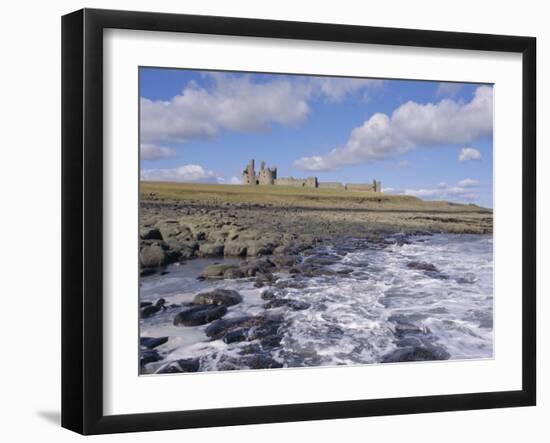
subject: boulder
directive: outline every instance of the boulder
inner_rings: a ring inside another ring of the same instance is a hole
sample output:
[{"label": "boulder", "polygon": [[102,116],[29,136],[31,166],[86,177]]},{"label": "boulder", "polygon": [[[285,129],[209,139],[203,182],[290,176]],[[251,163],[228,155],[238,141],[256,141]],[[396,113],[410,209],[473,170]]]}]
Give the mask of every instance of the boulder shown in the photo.
[{"label": "boulder", "polygon": [[427,346],[411,346],[398,349],[383,357],[382,361],[383,363],[392,362],[402,362],[423,361],[442,360],[446,360],[450,358],[450,354],[442,347],[429,345]]},{"label": "boulder", "polygon": [[261,294],[261,298],[264,300],[271,300],[277,297],[277,293],[272,289],[265,289]]},{"label": "boulder", "polygon": [[167,261],[166,253],[164,249],[161,245],[154,243],[155,244],[144,245],[141,247],[140,254],[140,263],[143,268],[157,268],[165,265]]},{"label": "boulder", "polygon": [[227,312],[227,308],[224,306],[220,306],[212,304],[206,304],[202,305],[198,305],[180,312],[174,317],[173,324],[176,326],[196,326],[206,324],[223,317]]},{"label": "boulder", "polygon": [[238,292],[234,290],[222,289],[215,289],[215,290],[198,294],[193,298],[193,304],[202,305],[231,306],[237,304],[242,301],[242,296]]},{"label": "boulder", "polygon": [[178,220],[164,220],[157,223],[156,226],[162,235],[163,238],[166,239],[180,235],[182,233],[182,229],[179,224]]},{"label": "boulder", "polygon": [[156,305],[152,305],[142,308],[140,314],[142,319],[143,318],[148,318],[156,314],[162,310],[162,306]]},{"label": "boulder", "polygon": [[140,231],[140,238],[143,240],[163,240],[162,234],[158,228],[153,228],[147,227],[149,228],[141,228]]},{"label": "boulder", "polygon": [[244,316],[246,317],[242,317],[227,319],[220,319],[213,322],[206,328],[205,332],[207,336],[213,339],[217,339],[221,338],[226,334],[236,328],[248,327],[256,323],[257,321],[255,317]]},{"label": "boulder", "polygon": [[226,242],[224,246],[224,255],[227,256],[242,257],[247,255],[247,248],[246,244],[230,241],[231,242]]},{"label": "boulder", "polygon": [[174,238],[170,238],[167,242],[170,249],[178,253],[180,257],[184,259],[188,259],[194,257],[199,247],[198,243],[194,241],[183,241]]},{"label": "boulder", "polygon": [[239,329],[232,331],[224,335],[222,339],[226,344],[228,344],[236,342],[241,342],[247,340],[248,336],[248,330],[244,329]]},{"label": "boulder", "polygon": [[279,346],[282,339],[280,329],[283,323],[281,319],[276,317],[261,316],[249,317],[245,316],[237,318],[217,320],[208,326],[205,331],[206,335],[214,340],[221,339],[227,343],[246,340],[247,341],[259,340],[263,347],[275,347]]},{"label": "boulder", "polygon": [[145,350],[141,350],[140,353],[140,366],[143,367],[144,365],[158,361],[162,359],[161,355],[155,350],[151,350],[147,349]]},{"label": "boulder", "polygon": [[152,349],[161,345],[167,342],[168,341],[168,337],[140,337],[140,346],[147,349]]},{"label": "boulder", "polygon": [[201,274],[202,277],[207,278],[218,278],[223,276],[226,271],[234,269],[238,269],[238,266],[233,264],[213,264],[206,267]]},{"label": "boulder", "polygon": [[216,257],[223,256],[224,252],[224,245],[215,243],[205,243],[200,245],[198,251],[200,256],[205,257]]}]

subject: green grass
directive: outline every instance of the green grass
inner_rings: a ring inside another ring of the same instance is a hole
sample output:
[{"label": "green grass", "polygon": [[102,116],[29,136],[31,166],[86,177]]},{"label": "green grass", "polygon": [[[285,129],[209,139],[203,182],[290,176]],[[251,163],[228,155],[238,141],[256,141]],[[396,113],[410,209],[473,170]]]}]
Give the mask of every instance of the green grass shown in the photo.
[{"label": "green grass", "polygon": [[174,201],[189,201],[216,204],[231,203],[262,204],[286,207],[304,207],[334,209],[362,209],[395,210],[432,210],[454,212],[479,212],[485,209],[475,205],[463,205],[444,202],[427,202],[412,196],[395,195],[365,191],[354,191],[320,188],[299,188],[287,186],[259,186],[179,183],[141,181],[140,186],[141,200],[148,200],[153,193],[156,199]]}]

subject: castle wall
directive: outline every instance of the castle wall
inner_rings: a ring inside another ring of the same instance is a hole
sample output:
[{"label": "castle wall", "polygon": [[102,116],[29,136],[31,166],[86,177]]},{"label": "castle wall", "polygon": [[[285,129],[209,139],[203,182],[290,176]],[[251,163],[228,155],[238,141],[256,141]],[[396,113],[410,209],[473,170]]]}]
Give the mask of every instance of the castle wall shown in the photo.
[{"label": "castle wall", "polygon": [[335,189],[344,190],[345,188],[345,186],[340,182],[318,182],[318,187],[320,188],[331,189]]},{"label": "castle wall", "polygon": [[317,177],[298,178],[290,177],[277,178],[277,167],[267,168],[265,162],[262,160],[259,171],[256,175],[254,159],[251,159],[242,173],[242,183],[246,185],[275,185],[314,188],[337,189],[355,191],[381,192],[382,189],[380,181],[373,180],[372,184],[349,184],[345,185],[339,182],[318,182]]},{"label": "castle wall", "polygon": [[316,177],[300,178],[286,177],[281,178],[277,178],[274,182],[275,185],[290,186],[296,187],[300,187],[317,188],[318,184]]},{"label": "castle wall", "polygon": [[346,186],[346,190],[357,191],[381,192],[381,182],[379,181],[373,180],[372,184],[347,184]]},{"label": "castle wall", "polygon": [[373,184],[347,184],[345,189],[352,191],[367,191],[374,192],[375,190]]}]

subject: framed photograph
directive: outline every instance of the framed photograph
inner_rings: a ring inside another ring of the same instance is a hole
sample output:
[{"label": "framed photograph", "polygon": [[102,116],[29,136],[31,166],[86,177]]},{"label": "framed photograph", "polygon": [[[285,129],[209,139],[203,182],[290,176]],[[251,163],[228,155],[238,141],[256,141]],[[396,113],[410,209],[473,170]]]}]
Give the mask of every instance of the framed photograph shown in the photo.
[{"label": "framed photograph", "polygon": [[93,434],[523,406],[536,403],[536,277],[535,38],[219,17],[83,9],[62,17],[62,221],[62,426],[83,434]]}]

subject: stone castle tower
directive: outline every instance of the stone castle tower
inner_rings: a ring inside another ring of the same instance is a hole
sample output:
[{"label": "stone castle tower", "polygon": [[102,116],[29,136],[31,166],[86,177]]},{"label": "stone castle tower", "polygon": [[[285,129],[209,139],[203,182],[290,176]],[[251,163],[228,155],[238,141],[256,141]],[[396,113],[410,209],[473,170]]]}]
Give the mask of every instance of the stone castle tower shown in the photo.
[{"label": "stone castle tower", "polygon": [[251,159],[248,163],[242,174],[242,183],[248,185],[255,185],[257,184],[256,179],[255,168],[255,164],[254,159]]},{"label": "stone castle tower", "polygon": [[243,184],[252,185],[274,185],[277,178],[277,167],[268,168],[263,160],[260,166],[260,170],[258,174],[256,174],[255,167],[255,163],[252,158],[247,165],[242,174],[242,180]]}]

